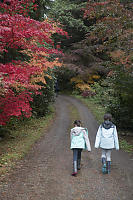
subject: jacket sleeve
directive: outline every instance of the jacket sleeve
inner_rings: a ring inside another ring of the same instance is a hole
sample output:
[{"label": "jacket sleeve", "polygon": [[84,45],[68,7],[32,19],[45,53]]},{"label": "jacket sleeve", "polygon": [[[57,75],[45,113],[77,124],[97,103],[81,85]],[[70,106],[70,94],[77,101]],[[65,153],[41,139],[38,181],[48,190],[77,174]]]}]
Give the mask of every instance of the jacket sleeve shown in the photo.
[{"label": "jacket sleeve", "polygon": [[99,126],[96,136],[95,144],[95,148],[99,148],[100,144],[101,136],[101,126]]},{"label": "jacket sleeve", "polygon": [[72,137],[73,137],[72,133],[72,129],[71,128],[70,135],[70,141],[72,141]]},{"label": "jacket sleeve", "polygon": [[116,150],[119,150],[119,144],[117,130],[115,125],[114,132],[114,142]]},{"label": "jacket sleeve", "polygon": [[84,130],[84,135],[83,136],[85,141],[86,147],[89,152],[91,151],[91,147],[90,142],[88,135],[88,131]]}]

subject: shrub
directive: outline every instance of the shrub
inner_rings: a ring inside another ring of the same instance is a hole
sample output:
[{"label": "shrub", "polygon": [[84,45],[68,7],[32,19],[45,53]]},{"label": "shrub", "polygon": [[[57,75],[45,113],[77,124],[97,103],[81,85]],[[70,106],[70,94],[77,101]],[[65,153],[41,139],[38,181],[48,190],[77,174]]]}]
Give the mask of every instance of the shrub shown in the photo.
[{"label": "shrub", "polygon": [[73,77],[79,73],[72,69],[71,70],[68,68],[64,66],[61,67],[56,69],[55,70],[55,75],[58,81],[59,89],[61,91],[68,91],[72,92],[74,89],[74,84],[75,86],[74,82],[71,82],[72,77]]},{"label": "shrub", "polygon": [[[47,76],[45,77],[46,83],[45,88],[43,88],[40,90],[40,94],[36,95],[33,96],[33,102],[31,102],[32,111],[33,115],[37,117],[41,117],[45,116],[48,112],[49,111],[49,107],[50,103],[54,101],[54,95],[55,97],[54,88],[54,83],[55,83],[54,79],[55,79],[53,74],[51,73],[53,72],[49,72],[49,76]],[[43,83],[39,83],[37,84],[41,84]]]},{"label": "shrub", "polygon": [[89,90],[84,90],[86,91],[83,91],[81,95],[85,98],[90,97],[92,97],[96,95],[97,94],[93,91]]}]

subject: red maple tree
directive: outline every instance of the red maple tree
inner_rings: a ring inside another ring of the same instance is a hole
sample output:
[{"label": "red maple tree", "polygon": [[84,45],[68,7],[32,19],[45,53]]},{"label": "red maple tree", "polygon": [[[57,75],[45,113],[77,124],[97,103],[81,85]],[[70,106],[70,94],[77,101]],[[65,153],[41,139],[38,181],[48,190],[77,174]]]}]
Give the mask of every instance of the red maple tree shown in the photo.
[{"label": "red maple tree", "polygon": [[[51,66],[48,62],[48,57],[53,53],[59,53],[61,52],[54,48],[54,43],[51,38],[52,34],[56,33],[68,36],[67,33],[60,28],[52,21],[47,20],[40,22],[30,18],[28,14],[32,9],[36,9],[37,5],[36,5],[34,0],[4,0],[3,3],[0,3],[0,54],[1,58],[0,69],[0,125],[5,125],[7,121],[9,121],[12,116],[20,117],[21,116],[30,117],[32,113],[31,112],[30,101],[32,101],[31,97],[33,92],[36,93],[40,87],[37,82],[41,81],[45,84],[44,74],[48,67],[54,67],[53,62],[55,65],[59,65],[58,61],[55,61],[51,62]],[[7,57],[14,51],[21,54],[22,59],[10,59],[10,61],[3,59],[5,55],[7,59]],[[23,59],[25,53],[28,57],[28,61]],[[49,44],[51,48],[47,48]]]}]

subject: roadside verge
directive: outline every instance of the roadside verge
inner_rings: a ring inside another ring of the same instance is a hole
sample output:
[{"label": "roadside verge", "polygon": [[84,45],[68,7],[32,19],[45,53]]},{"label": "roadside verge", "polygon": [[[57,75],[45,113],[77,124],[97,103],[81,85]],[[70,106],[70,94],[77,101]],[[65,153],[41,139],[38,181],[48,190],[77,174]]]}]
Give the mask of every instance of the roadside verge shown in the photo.
[{"label": "roadside verge", "polygon": [[12,135],[12,137],[6,138],[0,141],[0,181],[4,179],[5,175],[9,173],[12,168],[14,167],[16,162],[24,157],[32,147],[35,143],[37,141],[43,136],[48,128],[49,128],[55,117],[55,112],[54,107],[52,107],[51,111],[46,117],[38,118],[40,119],[32,118],[18,125],[15,130],[12,130],[10,134]]}]

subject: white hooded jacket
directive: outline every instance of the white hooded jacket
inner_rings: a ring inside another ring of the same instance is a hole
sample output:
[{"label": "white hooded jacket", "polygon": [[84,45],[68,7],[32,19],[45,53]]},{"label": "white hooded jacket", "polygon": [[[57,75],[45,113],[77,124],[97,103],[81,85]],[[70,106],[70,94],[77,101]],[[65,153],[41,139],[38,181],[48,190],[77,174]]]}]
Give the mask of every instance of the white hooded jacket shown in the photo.
[{"label": "white hooded jacket", "polygon": [[69,148],[73,149],[75,148],[88,149],[86,150],[91,151],[90,140],[89,142],[88,134],[88,130],[86,128],[80,127],[75,127],[73,128],[72,128],[70,133],[71,141],[71,147]]},{"label": "white hooded jacket", "polygon": [[117,126],[113,125],[109,128],[105,128],[101,125],[100,125],[98,130],[97,133],[95,143],[95,148],[99,148],[100,147],[104,149],[111,149],[116,148],[116,150],[119,150],[119,145],[117,132],[116,127]]}]

